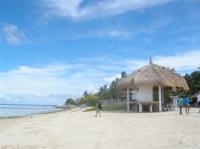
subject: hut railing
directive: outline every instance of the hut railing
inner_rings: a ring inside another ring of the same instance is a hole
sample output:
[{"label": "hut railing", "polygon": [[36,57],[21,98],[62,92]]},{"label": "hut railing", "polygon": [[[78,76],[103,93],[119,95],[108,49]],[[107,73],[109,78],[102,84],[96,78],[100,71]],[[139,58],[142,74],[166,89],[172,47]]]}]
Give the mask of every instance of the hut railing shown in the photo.
[{"label": "hut railing", "polygon": [[104,99],[100,101],[104,102],[102,103],[105,104],[126,104],[126,100],[116,99]]},{"label": "hut railing", "polygon": [[170,103],[165,103],[163,104],[162,105],[162,110],[165,111],[174,111],[176,109],[176,105],[175,105],[171,103],[169,104]]}]

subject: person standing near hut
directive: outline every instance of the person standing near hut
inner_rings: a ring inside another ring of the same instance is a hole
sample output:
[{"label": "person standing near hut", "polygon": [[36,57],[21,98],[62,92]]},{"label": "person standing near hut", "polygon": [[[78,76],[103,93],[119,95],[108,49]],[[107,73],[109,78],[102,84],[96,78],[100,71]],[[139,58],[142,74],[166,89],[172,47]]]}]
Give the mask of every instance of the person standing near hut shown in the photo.
[{"label": "person standing near hut", "polygon": [[188,96],[185,96],[184,101],[184,103],[186,114],[189,114],[190,108],[190,100]]},{"label": "person standing near hut", "polygon": [[179,97],[177,101],[177,104],[179,108],[179,113],[181,116],[182,112],[183,102],[183,98]]},{"label": "person standing near hut", "polygon": [[101,102],[97,99],[96,102],[96,113],[95,117],[97,117],[99,115],[100,118],[101,116],[100,110],[102,109],[102,107]]}]

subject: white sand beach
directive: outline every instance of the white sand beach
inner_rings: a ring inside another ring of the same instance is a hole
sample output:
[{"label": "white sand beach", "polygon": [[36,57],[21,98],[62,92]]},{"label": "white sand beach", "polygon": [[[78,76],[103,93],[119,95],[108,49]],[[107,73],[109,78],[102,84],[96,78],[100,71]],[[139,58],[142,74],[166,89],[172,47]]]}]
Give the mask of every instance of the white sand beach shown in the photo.
[{"label": "white sand beach", "polygon": [[200,137],[200,115],[197,109],[192,109],[190,115],[178,115],[178,111],[157,113],[134,113],[112,112],[103,112],[101,117],[94,117],[95,112],[87,112],[75,111],[77,112],[66,111],[55,113],[16,118],[4,119],[0,119],[0,149],[82,149],[148,149],[199,149]]}]

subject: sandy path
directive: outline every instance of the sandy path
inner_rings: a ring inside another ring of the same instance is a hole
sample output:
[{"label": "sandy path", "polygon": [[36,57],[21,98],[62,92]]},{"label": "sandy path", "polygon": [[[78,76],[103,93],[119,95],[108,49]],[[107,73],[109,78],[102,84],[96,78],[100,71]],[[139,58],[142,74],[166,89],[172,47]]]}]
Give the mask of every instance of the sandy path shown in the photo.
[{"label": "sandy path", "polygon": [[192,109],[192,113],[188,116],[184,115],[181,116],[177,114],[177,111],[172,112],[154,113],[102,113],[103,117],[99,118],[93,117],[95,112],[83,112],[79,111],[75,112],[68,112],[68,111],[50,114],[39,115],[30,117],[7,119],[0,119],[0,149],[81,149],[79,148],[88,149],[165,149],[199,149],[200,137],[200,115],[197,111],[197,109]]}]

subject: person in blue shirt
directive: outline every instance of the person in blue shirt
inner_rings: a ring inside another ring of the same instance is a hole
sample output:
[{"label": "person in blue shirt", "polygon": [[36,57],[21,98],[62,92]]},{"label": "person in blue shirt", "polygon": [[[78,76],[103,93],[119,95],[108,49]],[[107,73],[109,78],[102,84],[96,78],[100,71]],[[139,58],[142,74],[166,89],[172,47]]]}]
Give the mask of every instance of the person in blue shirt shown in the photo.
[{"label": "person in blue shirt", "polygon": [[190,108],[190,100],[188,96],[185,96],[184,101],[184,103],[186,114],[189,114]]},{"label": "person in blue shirt", "polygon": [[179,113],[181,116],[182,112],[183,102],[183,98],[179,97],[177,101],[177,104],[179,109]]}]

